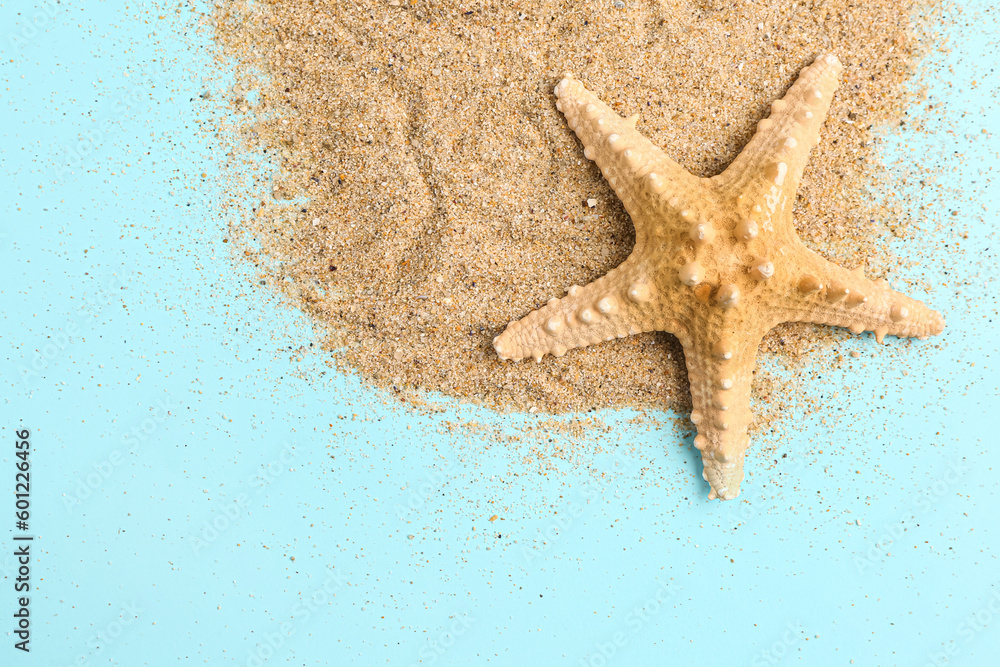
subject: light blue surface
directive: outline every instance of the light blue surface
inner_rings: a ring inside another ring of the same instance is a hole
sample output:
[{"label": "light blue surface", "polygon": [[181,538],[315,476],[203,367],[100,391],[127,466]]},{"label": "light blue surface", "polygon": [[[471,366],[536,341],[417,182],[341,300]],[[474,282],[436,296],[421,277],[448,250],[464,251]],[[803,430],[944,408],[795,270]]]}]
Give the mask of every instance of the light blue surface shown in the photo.
[{"label": "light blue surface", "polygon": [[[1000,568],[997,563],[998,377],[997,231],[997,16],[980,3],[957,12],[948,54],[933,53],[920,67],[931,98],[910,112],[927,120],[923,131],[901,130],[887,156],[938,173],[954,194],[913,185],[906,204],[925,216],[922,235],[898,242],[897,253],[915,262],[892,277],[935,285],[926,299],[946,314],[945,336],[921,343],[846,337],[835,348],[847,358],[840,371],[830,358],[816,358],[800,371],[816,380],[797,385],[830,407],[808,418],[787,420],[778,464],[751,453],[741,502],[708,502],[696,455],[682,432],[630,423],[633,413],[599,414],[612,433],[573,443],[579,455],[543,475],[526,458],[533,436],[499,444],[470,436],[469,422],[537,434],[542,417],[498,415],[454,404],[441,414],[417,414],[330,370],[316,354],[292,354],[315,339],[307,321],[257,288],[230,259],[217,209],[212,148],[198,124],[209,36],[188,30],[187,3],[135,4],[113,1],[1,5],[2,45],[2,266],[3,483],[13,485],[15,427],[32,428],[33,574],[31,654],[15,651],[9,628],[0,654],[3,665],[373,665],[728,664],[986,665],[1000,653]],[[8,492],[0,607],[9,623],[14,610],[13,503]]]}]

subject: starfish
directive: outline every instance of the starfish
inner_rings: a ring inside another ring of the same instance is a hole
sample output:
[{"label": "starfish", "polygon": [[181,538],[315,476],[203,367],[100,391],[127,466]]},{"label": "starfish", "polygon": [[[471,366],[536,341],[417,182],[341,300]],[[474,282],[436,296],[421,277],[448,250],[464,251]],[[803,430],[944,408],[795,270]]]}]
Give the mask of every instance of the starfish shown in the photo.
[{"label": "starfish", "polygon": [[798,238],[791,215],[795,194],[811,148],[816,144],[843,66],[835,55],[822,55],[804,69],[783,98],[772,103],[770,116],[760,121],[753,137],[725,172],[707,179],[693,176],[636,130],[637,115],[623,119],[568,73],[555,87],[556,104],[582,143],[585,157],[595,162],[624,205],[635,226],[635,246],[627,261],[587,286],[572,286],[566,295],[510,324],[492,342],[501,360],[564,355],[568,350],[647,331],[665,331],[677,336],[683,348],[693,402],[690,418],[699,431],[693,443],[702,455],[703,476],[710,486],[709,499],[733,500],[739,494],[751,420],[750,389],[759,345],[767,331],[784,322],[807,322],[844,327],[856,334],[871,330],[880,344],[886,335],[925,338],[943,331],[944,319],[921,302],[890,289],[885,280],[867,280],[861,267],[848,271],[806,248]]}]

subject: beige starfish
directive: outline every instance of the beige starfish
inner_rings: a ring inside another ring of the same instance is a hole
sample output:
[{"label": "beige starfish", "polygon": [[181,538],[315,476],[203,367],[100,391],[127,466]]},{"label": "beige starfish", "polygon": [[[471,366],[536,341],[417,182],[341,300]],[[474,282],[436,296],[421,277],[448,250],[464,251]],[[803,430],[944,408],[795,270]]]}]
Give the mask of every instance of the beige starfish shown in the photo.
[{"label": "beige starfish", "polygon": [[711,487],[709,498],[733,499],[739,494],[750,421],[750,389],[759,343],[768,331],[782,322],[809,322],[847,327],[852,332],[874,331],[878,343],[887,335],[925,337],[943,331],[944,319],[924,304],[890,289],[884,280],[868,281],[861,267],[847,271],[806,248],[798,238],[791,216],[796,190],[811,148],[815,145],[842,67],[836,56],[826,54],[804,69],[783,99],[773,102],[770,117],[760,121],[752,140],[722,174],[709,178],[696,178],[635,130],[636,115],[624,120],[569,74],[555,86],[556,103],[583,144],[585,157],[596,162],[632,218],[636,232],[635,249],[624,263],[586,287],[573,286],[564,298],[550,300],[546,306],[509,325],[493,342],[501,359],[541,358],[548,352],[558,357],[575,348],[653,330],[673,333],[683,345],[693,401],[691,420],[699,430],[693,444],[702,452],[703,475]]}]

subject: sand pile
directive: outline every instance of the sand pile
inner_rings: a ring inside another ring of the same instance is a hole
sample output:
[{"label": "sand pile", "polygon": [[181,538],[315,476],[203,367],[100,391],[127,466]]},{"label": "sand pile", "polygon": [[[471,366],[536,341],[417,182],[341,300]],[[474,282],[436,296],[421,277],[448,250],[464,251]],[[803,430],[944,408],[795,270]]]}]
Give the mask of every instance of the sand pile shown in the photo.
[{"label": "sand pile", "polygon": [[[844,61],[845,74],[794,205],[797,226],[805,243],[848,268],[864,262],[875,277],[891,263],[884,250],[888,235],[906,230],[881,189],[890,181],[878,158],[878,129],[901,123],[905,82],[922,47],[911,22],[912,4],[895,0],[758,1],[446,2],[437,0],[216,2],[217,39],[238,70],[231,94],[234,151],[266,155],[275,167],[273,178],[231,228],[231,241],[261,272],[327,328],[332,359],[382,386],[426,388],[504,408],[558,411],[629,405],[689,409],[682,350],[668,334],[646,334],[570,352],[563,358],[515,364],[498,362],[490,341],[506,325],[576,284],[587,284],[624,260],[633,246],[633,225],[555,106],[552,88],[563,71],[571,71],[622,116],[640,112],[639,130],[689,170],[702,176],[720,172],[734,159],[770,106],[819,53],[834,52]],[[839,336],[808,326],[785,326],[768,335],[763,347],[794,353]]]}]

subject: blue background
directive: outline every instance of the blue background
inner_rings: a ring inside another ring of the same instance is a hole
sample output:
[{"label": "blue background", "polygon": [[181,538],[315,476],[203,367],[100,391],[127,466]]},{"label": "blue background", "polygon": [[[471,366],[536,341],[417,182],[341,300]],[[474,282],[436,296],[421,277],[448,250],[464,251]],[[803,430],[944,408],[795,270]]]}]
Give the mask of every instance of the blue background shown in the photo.
[{"label": "blue background", "polygon": [[[887,138],[890,169],[938,174],[936,185],[902,192],[921,232],[893,248],[912,262],[890,278],[945,313],[945,335],[923,342],[843,336],[833,344],[842,366],[826,354],[798,369],[803,398],[831,406],[810,416],[788,416],[783,432],[757,438],[740,502],[710,502],[682,422],[669,414],[599,413],[588,437],[548,436],[543,415],[501,416],[441,398],[432,409],[412,409],[325,366],[308,320],[259,287],[229,253],[212,137],[201,129],[212,56],[209,32],[192,30],[196,17],[185,3],[88,2],[2,4],[2,228],[0,232],[2,483],[14,486],[14,429],[32,428],[32,653],[13,650],[13,500],[5,493],[1,596],[2,664],[67,665],[615,664],[653,664],[985,665],[1000,655],[1000,569],[997,558],[997,317],[997,15],[980,2],[947,10],[950,50],[933,53],[918,66],[930,96],[908,112],[924,131],[902,129]],[[760,448],[775,443],[788,458],[764,461]],[[780,358],[761,361],[780,374]]]}]

